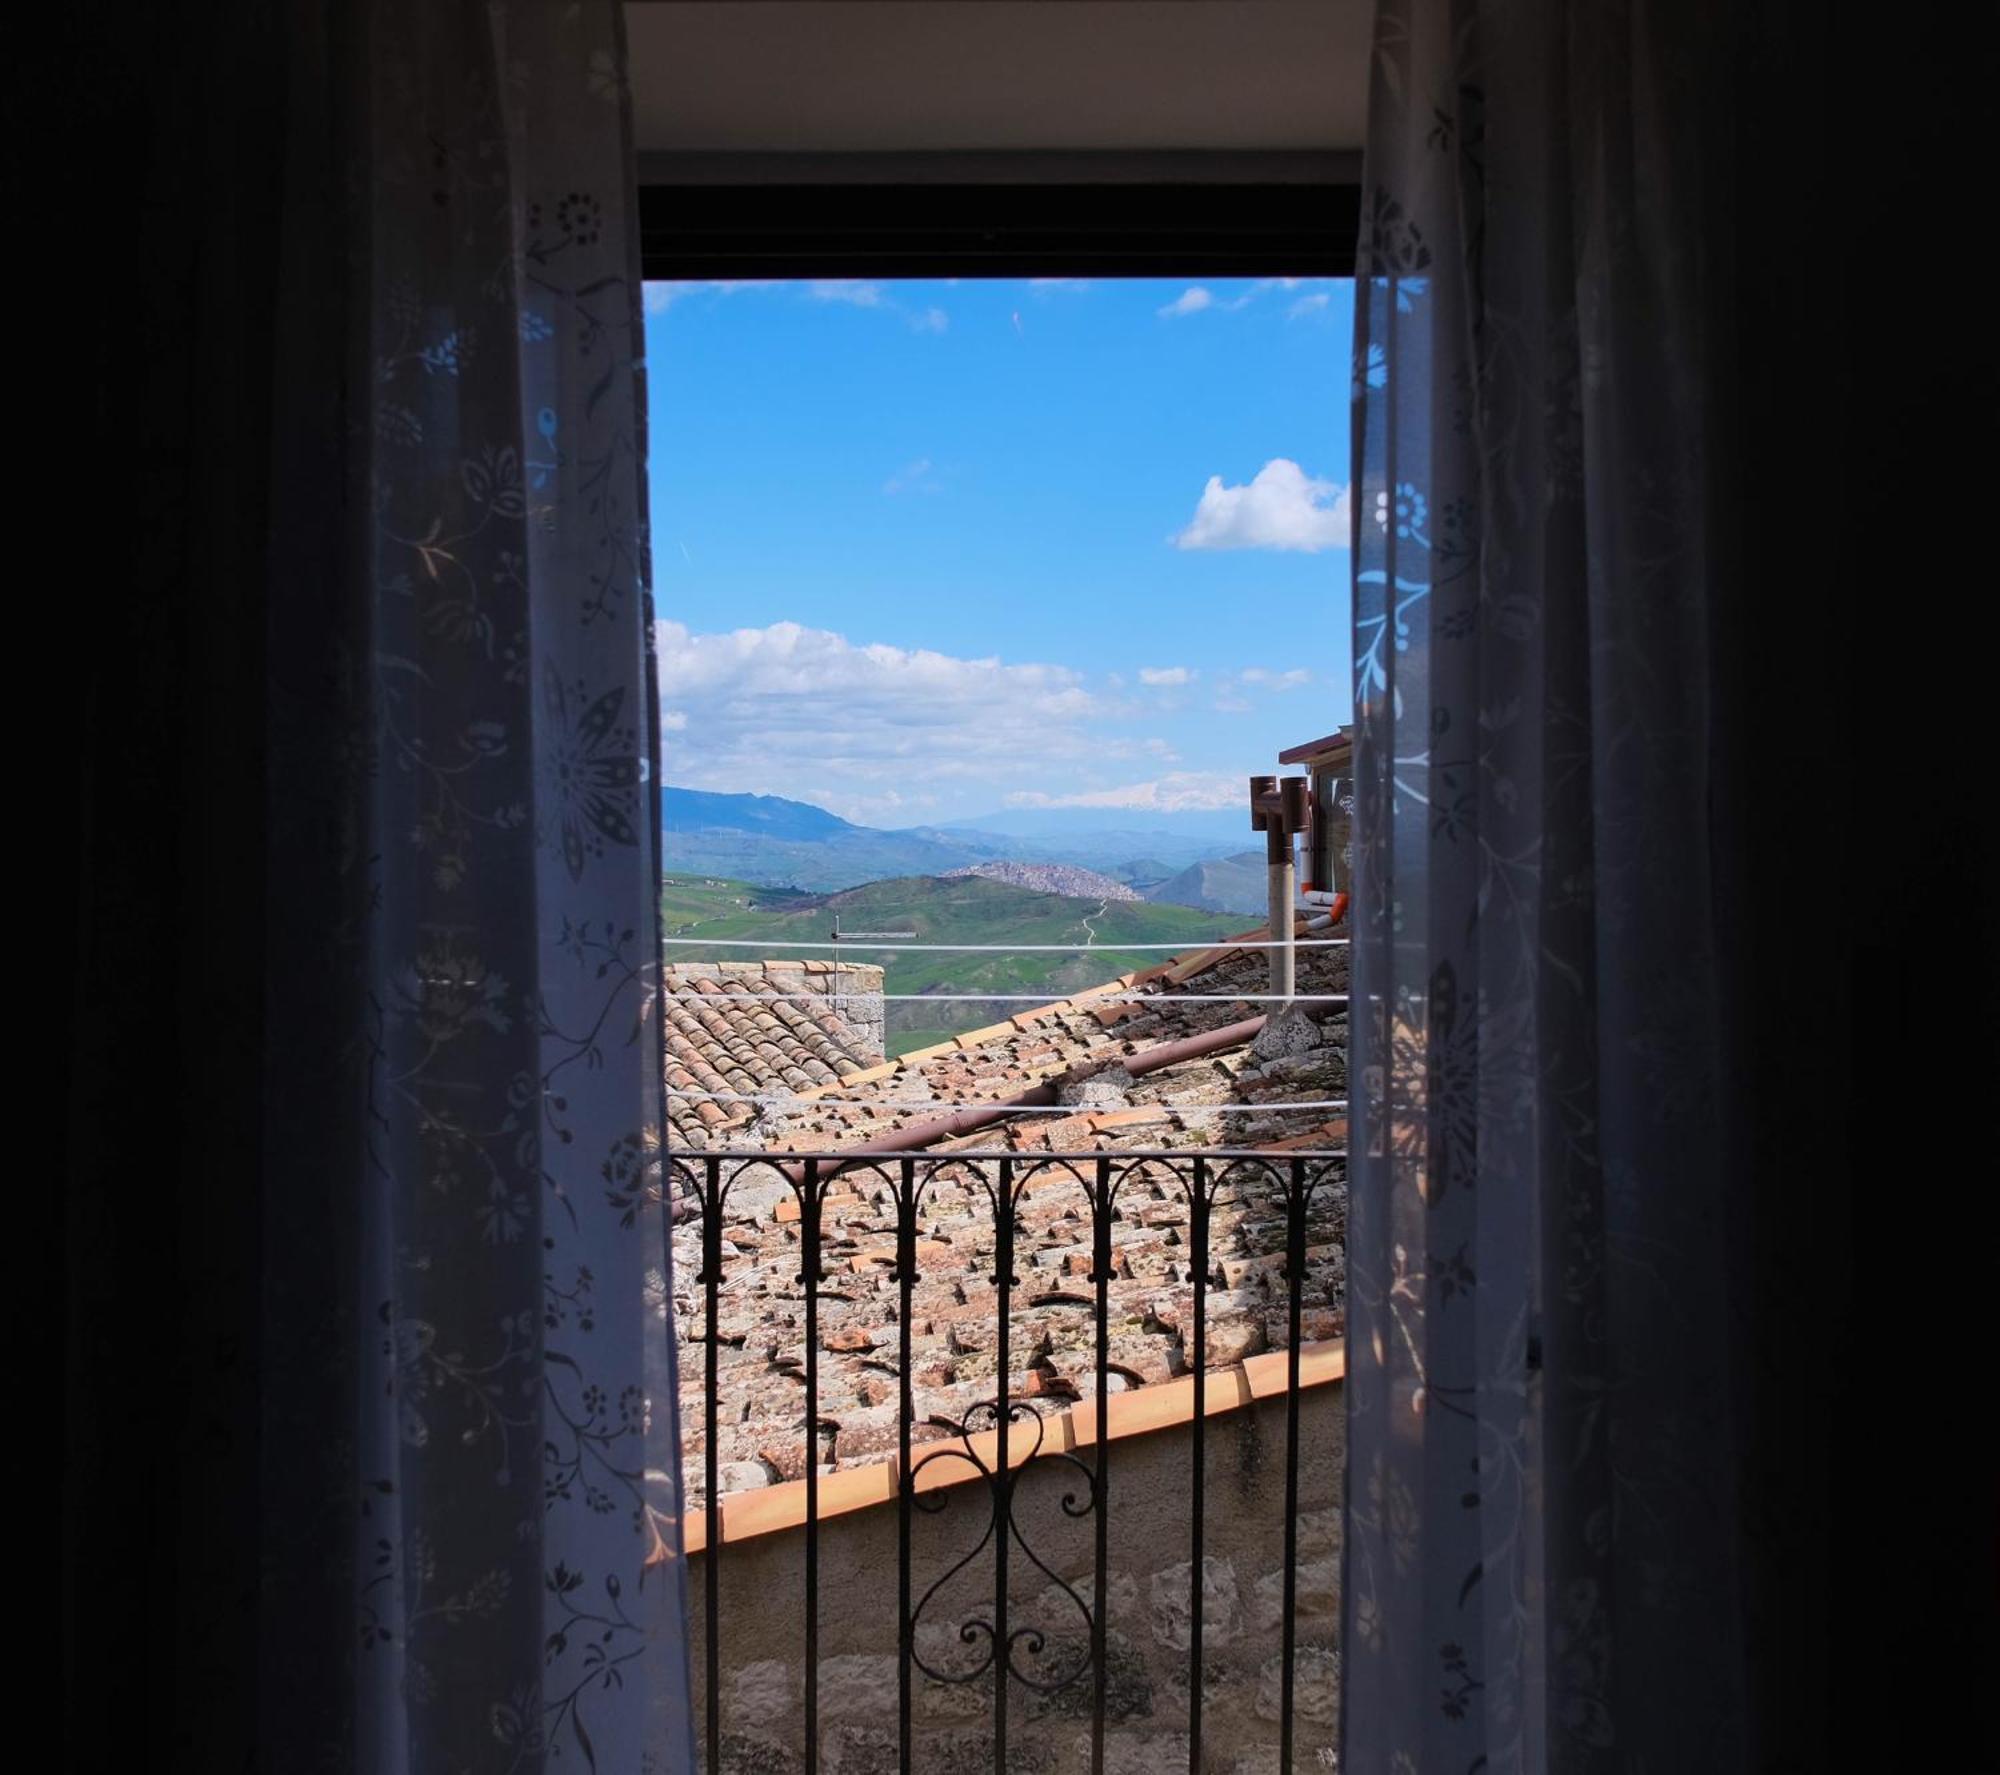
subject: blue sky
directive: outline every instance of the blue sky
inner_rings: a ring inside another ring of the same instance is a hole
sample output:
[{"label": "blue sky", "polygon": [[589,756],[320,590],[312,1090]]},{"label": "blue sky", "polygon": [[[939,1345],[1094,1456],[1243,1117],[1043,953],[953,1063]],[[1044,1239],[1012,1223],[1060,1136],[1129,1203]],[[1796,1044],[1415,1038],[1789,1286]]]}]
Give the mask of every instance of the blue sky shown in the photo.
[{"label": "blue sky", "polygon": [[1347,464],[1351,284],[1333,280],[969,280],[647,286],[652,522],[669,782],[706,789],[785,794],[875,825],[923,824],[1021,806],[1108,805],[1169,811],[1236,805],[1245,774],[1274,769],[1274,752],[1349,719]]}]

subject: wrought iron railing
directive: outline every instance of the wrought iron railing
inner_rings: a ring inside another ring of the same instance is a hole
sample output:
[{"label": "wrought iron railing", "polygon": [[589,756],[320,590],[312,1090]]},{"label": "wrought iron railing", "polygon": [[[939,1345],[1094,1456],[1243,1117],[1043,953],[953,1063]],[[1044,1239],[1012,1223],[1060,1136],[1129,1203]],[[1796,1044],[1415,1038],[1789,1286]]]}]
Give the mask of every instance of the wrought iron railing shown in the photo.
[{"label": "wrought iron railing", "polygon": [[[820,1768],[822,1307],[829,1190],[861,1179],[894,1213],[896,1432],[893,1473],[897,1553],[897,1758],[904,1775],[914,1768],[913,1694],[921,1684],[991,1685],[992,1768],[1007,1775],[1010,1685],[1043,1696],[1066,1692],[1077,1717],[1087,1691],[1092,1770],[1102,1774],[1107,1726],[1107,1583],[1114,1474],[1108,1407],[1115,1387],[1110,1318],[1121,1204],[1143,1178],[1151,1202],[1165,1185],[1186,1204],[1185,1280],[1192,1287],[1187,1531],[1189,1539],[1187,1768],[1203,1769],[1209,1293],[1223,1283],[1212,1245],[1220,1203],[1260,1202],[1262,1213],[1231,1219],[1231,1228],[1254,1221],[1266,1264],[1283,1281],[1285,1327],[1282,1686],[1278,1710],[1279,1768],[1293,1769],[1300,1464],[1301,1329],[1307,1294],[1309,1233],[1345,1180],[1342,1152],[1132,1151],[1049,1154],[1007,1152],[781,1155],[750,1151],[685,1152],[668,1157],[678,1219],[701,1239],[689,1330],[702,1349],[701,1423],[685,1425],[691,1443],[699,1437],[702,1483],[689,1520],[701,1533],[705,1668],[700,1672],[708,1770],[718,1771],[726,1727],[722,1658],[722,1414],[727,1407],[720,1356],[729,1196],[748,1181],[796,1206],[797,1289],[802,1300],[803,1478],[803,1744],[808,1775]],[[912,1362],[913,1296],[923,1275],[920,1231],[927,1197],[943,1178],[989,1209],[992,1295],[993,1392],[947,1423],[919,1414]],[[1015,1387],[1014,1316],[1023,1294],[1017,1243],[1025,1191],[1073,1183],[1088,1214],[1088,1270],[1063,1301],[1093,1315],[1092,1394],[1071,1400],[1032,1396]],[[1094,1533],[1090,1595],[1045,1564],[1018,1509],[1021,1481],[1035,1470],[1062,1476],[1061,1514]],[[916,1570],[912,1527],[919,1515],[945,1511],[955,1496],[984,1501],[986,1530],[972,1551],[940,1572]],[[965,1577],[990,1563],[990,1590],[981,1606],[950,1626],[971,1662],[951,1668],[929,1661],[925,1629],[951,1581]],[[1062,1622],[1023,1618],[1011,1605],[1010,1561],[1017,1576],[1061,1597]],[[1057,1414],[1071,1405],[1094,1412],[1090,1437],[1050,1437]]]}]

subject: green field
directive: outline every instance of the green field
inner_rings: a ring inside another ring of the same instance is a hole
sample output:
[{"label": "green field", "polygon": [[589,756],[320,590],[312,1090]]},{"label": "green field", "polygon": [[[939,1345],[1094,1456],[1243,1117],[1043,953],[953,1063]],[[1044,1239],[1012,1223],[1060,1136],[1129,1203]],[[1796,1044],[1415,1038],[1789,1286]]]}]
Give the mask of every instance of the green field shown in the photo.
[{"label": "green field", "polygon": [[[844,930],[913,930],[924,943],[1041,944],[1093,941],[1090,954],[937,954],[828,943],[818,953],[881,964],[889,993],[1028,993],[1049,1001],[1167,958],[1167,952],[1120,950],[1124,943],[1171,943],[1191,948],[1244,927],[1244,916],[1148,902],[1101,902],[1044,894],[982,878],[911,877],[878,882],[832,894],[809,894],[705,876],[668,875],[663,878],[663,913],[668,937],[743,938],[818,942],[827,938],[837,914]],[[889,1052],[897,1055],[1024,1009],[1024,1005],[984,1001],[969,1003],[892,1003],[888,1008]],[[772,952],[718,945],[671,946],[668,960],[747,959],[809,951]]]}]

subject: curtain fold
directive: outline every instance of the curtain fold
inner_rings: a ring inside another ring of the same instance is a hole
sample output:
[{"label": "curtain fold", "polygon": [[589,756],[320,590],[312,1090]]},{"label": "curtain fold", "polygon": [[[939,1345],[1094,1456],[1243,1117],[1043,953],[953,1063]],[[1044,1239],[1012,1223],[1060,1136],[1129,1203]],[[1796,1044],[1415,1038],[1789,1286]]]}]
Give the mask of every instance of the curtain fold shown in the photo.
[{"label": "curtain fold", "polygon": [[659,1187],[658,884],[637,217],[619,5],[512,0],[295,7],[273,503],[271,830],[265,1361],[264,1746],[273,1769],[690,1769],[668,1245]]},{"label": "curtain fold", "polygon": [[1376,13],[1353,384],[1357,761],[1356,1119],[1349,1231],[1350,1346],[1344,1765],[1357,1773],[1737,1767],[1745,1753],[1728,1329],[1731,1229],[1709,832],[1713,551],[1706,463],[1709,344],[1702,336],[1700,12],[1620,2],[1526,7],[1483,0],[1389,0]]}]

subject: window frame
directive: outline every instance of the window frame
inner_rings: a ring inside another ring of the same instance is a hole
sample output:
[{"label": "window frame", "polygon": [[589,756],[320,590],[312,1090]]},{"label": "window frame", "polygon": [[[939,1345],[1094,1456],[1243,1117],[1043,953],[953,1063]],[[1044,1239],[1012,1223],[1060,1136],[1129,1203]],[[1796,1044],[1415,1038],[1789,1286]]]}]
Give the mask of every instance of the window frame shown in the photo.
[{"label": "window frame", "polygon": [[839,156],[825,157],[834,177],[806,179],[790,156],[766,168],[692,177],[640,167],[641,274],[648,281],[980,277],[1351,277],[1355,270],[1361,194],[1348,156],[1307,163],[1303,176],[1279,178],[1263,165],[1235,166],[1238,157],[1158,156],[1157,178],[1146,177],[1147,163],[1083,167],[1078,176],[1041,176],[1003,163],[993,177],[967,178],[963,167],[900,158],[861,179],[840,179]]}]

